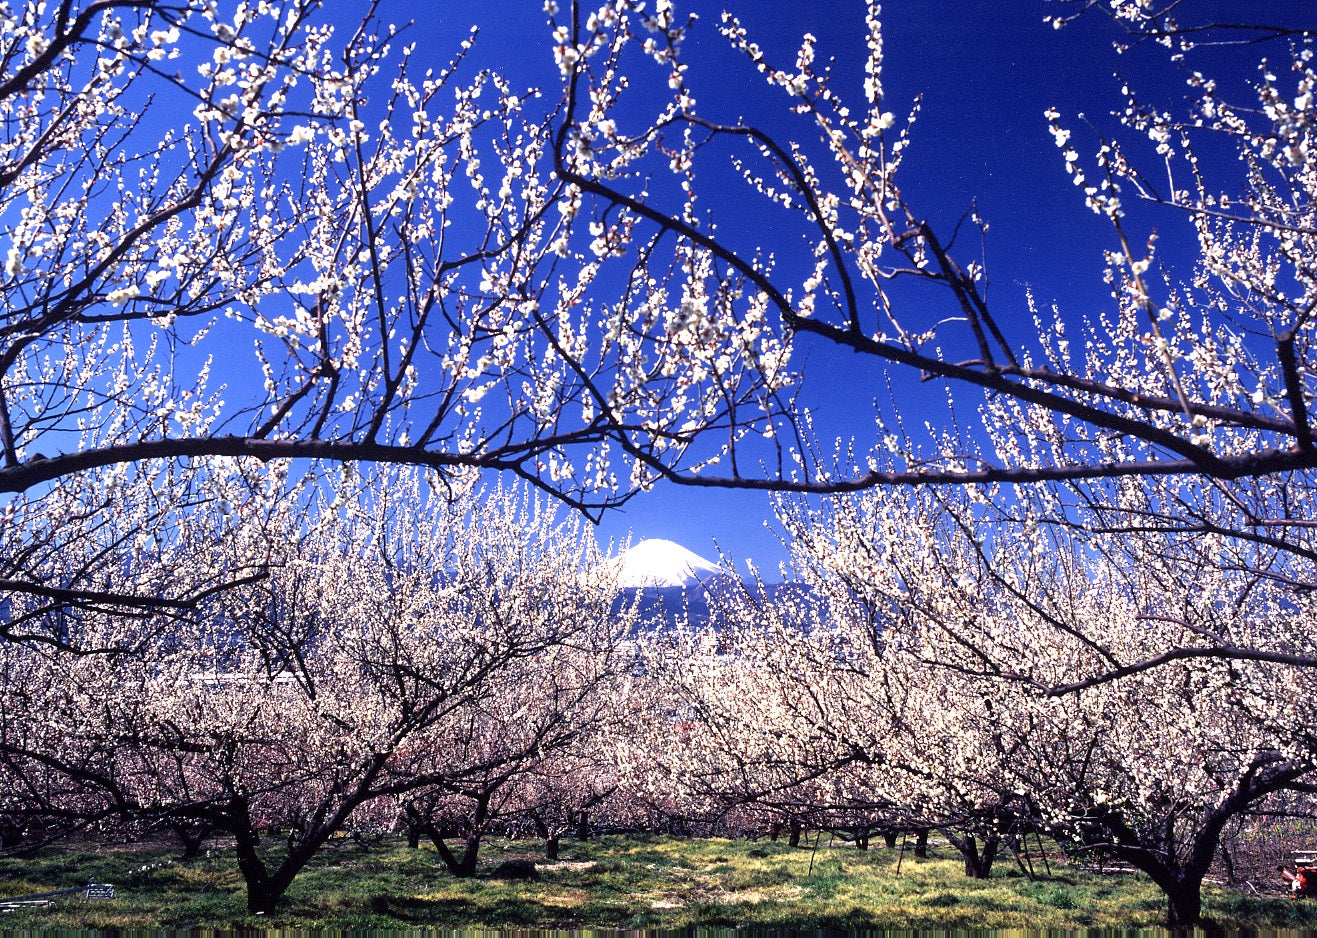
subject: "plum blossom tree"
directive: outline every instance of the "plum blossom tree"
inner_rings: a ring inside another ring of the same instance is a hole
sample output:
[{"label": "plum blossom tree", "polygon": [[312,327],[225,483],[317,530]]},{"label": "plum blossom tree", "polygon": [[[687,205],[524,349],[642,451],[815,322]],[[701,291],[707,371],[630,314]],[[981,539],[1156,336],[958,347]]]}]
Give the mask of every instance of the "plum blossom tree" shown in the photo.
[{"label": "plum blossom tree", "polygon": [[[767,602],[762,587],[726,594],[711,635],[699,635],[669,659],[670,679],[703,728],[673,758],[687,760],[689,784],[705,789],[705,796],[727,804],[751,804],[825,828],[848,828],[857,816],[890,829],[939,829],[964,857],[966,875],[985,879],[1007,841],[1029,830],[1034,814],[1017,781],[1035,740],[1026,688],[1013,684],[994,690],[990,681],[957,681],[900,637],[910,633],[873,580],[835,593],[836,580],[819,571],[809,580],[812,590],[779,591]],[[717,641],[718,654],[698,654],[699,645]],[[920,614],[903,605],[907,622]],[[818,562],[801,550],[799,562]]]},{"label": "plum blossom tree", "polygon": [[[286,485],[279,467],[267,468],[220,459],[183,471],[169,464],[116,466],[77,476],[41,495],[10,502],[3,535],[12,574],[39,587],[19,590],[4,600],[9,641],[3,643],[4,691],[0,698],[0,759],[6,767],[6,811],[13,841],[32,843],[124,815],[153,773],[152,763],[139,758],[141,739],[151,739],[155,721],[144,696],[160,686],[139,668],[195,636],[193,621],[198,603],[214,603],[217,583],[236,588],[262,579],[265,571],[247,566],[250,557],[270,558],[275,542],[269,536],[286,528],[287,506],[297,501],[298,489]],[[107,765],[117,766],[114,784],[100,784]],[[106,663],[122,657],[125,671]],[[216,551],[216,543],[228,543],[229,551]]]},{"label": "plum blossom tree", "polygon": [[[1115,301],[1110,313],[1077,327],[1060,312],[1036,309],[1031,298],[988,303],[983,259],[933,227],[901,189],[912,123],[897,122],[884,95],[882,36],[878,4],[868,4],[864,100],[845,101],[807,34],[794,63],[772,61],[736,17],[725,13],[719,28],[796,117],[786,135],[707,114],[692,91],[699,63],[685,60],[680,43],[691,25],[669,1],[650,8],[619,0],[595,6],[573,3],[561,11],[559,58],[567,88],[564,118],[555,135],[557,172],[581,192],[582,212],[675,245],[704,276],[697,293],[684,299],[681,329],[721,334],[728,317],[750,329],[777,323],[797,347],[820,341],[851,350],[892,375],[927,378],[992,405],[981,412],[983,427],[998,434],[991,448],[976,434],[948,433],[924,446],[906,436],[896,416],[879,413],[875,446],[861,442],[858,460],[816,454],[796,433],[800,425],[767,414],[773,445],[761,471],[748,451],[738,460],[734,450],[759,434],[730,437],[723,472],[648,462],[650,474],[694,485],[833,491],[896,483],[1023,481],[1185,474],[1234,479],[1312,469],[1317,462],[1309,420],[1313,229],[1311,49],[1283,50],[1292,77],[1266,70],[1251,102],[1235,104],[1206,76],[1186,69],[1191,112],[1180,116],[1129,97],[1121,117],[1130,142],[1150,141],[1166,164],[1144,174],[1119,141],[1102,139],[1088,169],[1058,111],[1050,111],[1053,133],[1083,200],[1112,224],[1113,247],[1105,259]],[[1199,239],[1199,258],[1188,271],[1158,270],[1153,238],[1140,248],[1123,199],[1156,202],[1187,217]],[[671,89],[665,106],[648,120],[619,104],[634,79],[626,57],[644,54],[659,64]],[[721,225],[708,188],[741,184],[774,241],[762,244],[743,226]],[[1176,29],[1183,4],[1091,3],[1149,35]],[[1229,27],[1205,23],[1164,39],[1181,60]],[[1244,170],[1242,179],[1212,175],[1218,163],[1200,156],[1206,140],[1228,141]],[[1256,28],[1253,40],[1294,35],[1294,30]],[[734,310],[705,311],[714,298],[736,297]],[[1009,319],[1037,324],[1030,334],[1001,325]],[[965,218],[987,238],[987,221],[973,212]],[[1114,438],[1128,442],[1119,454],[1108,448]],[[719,168],[731,151],[731,176]]]},{"label": "plum blossom tree", "polygon": [[626,708],[629,694],[617,686],[607,698],[610,719],[598,721],[579,737],[572,747],[547,754],[518,779],[515,830],[532,832],[545,841],[545,859],[558,860],[561,839],[571,833],[582,839],[590,836],[592,819],[597,824],[602,819],[605,825],[612,816],[614,796],[625,782],[610,756],[617,747],[617,738],[625,731],[618,725],[617,712]]},{"label": "plum blossom tree", "polygon": [[[1094,139],[1092,158],[1082,156],[1081,134],[1056,108],[1046,112],[1061,160],[1083,202],[1112,226],[1104,273],[1112,287],[1111,309],[1088,321],[997,291],[989,305],[984,259],[953,232],[938,232],[901,186],[914,121],[898,123],[883,92],[882,31],[877,4],[869,4],[864,100],[847,101],[807,35],[794,62],[773,62],[733,15],[718,27],[797,121],[786,130],[721,121],[697,100],[694,62],[681,49],[691,24],[671,2],[651,8],[620,2],[563,7],[556,23],[567,104],[554,146],[557,172],[580,192],[582,213],[619,220],[647,244],[669,243],[705,275],[685,301],[677,328],[730,336],[732,323],[781,328],[793,351],[826,343],[850,350],[872,365],[878,396],[895,384],[909,402],[915,377],[947,387],[958,405],[926,442],[908,433],[904,405],[876,413],[876,434],[829,453],[810,438],[815,423],[807,413],[749,413],[713,459],[699,464],[646,463],[650,475],[688,484],[832,493],[892,484],[1072,483],[1005,515],[1034,523],[1074,524],[1080,515],[1103,532],[1128,527],[1232,538],[1264,577],[1290,580],[1303,606],[1313,558],[1310,503],[1317,452],[1312,443],[1313,149],[1313,54],[1296,22],[1214,22],[1191,3],[1076,3],[1053,16],[1055,26],[1104,10],[1124,29],[1116,47],[1163,46],[1186,79],[1187,105],[1159,107],[1126,86],[1115,135]],[[1311,656],[1277,643],[1259,645],[1208,630],[1139,661],[1109,661],[1108,677],[1186,654],[1312,663]],[[1274,50],[1251,87],[1228,86],[1190,67],[1203,51],[1267,49]],[[640,71],[627,65],[648,56],[668,78],[665,104],[651,115],[626,105]],[[1193,235],[1197,255],[1177,269],[1158,253],[1156,234],[1136,230],[1166,215]],[[758,204],[763,225],[722,224],[712,190],[743,186],[737,212]],[[1129,513],[1126,476],[1150,487],[1137,518]],[[962,220],[988,241],[988,221],[971,212]],[[1151,150],[1155,163],[1141,167],[1138,153]],[[759,231],[773,231],[772,245],[755,239]],[[978,428],[960,422],[976,411]]]},{"label": "plum blossom tree", "polygon": [[[1215,688],[1210,675],[1178,663],[1153,676],[1141,676],[1070,698],[1057,716],[1074,721],[1064,731],[1070,738],[1063,751],[1077,755],[1086,742],[1088,759],[1046,760],[1035,768],[1049,784],[1031,787],[1043,812],[1054,811],[1052,828],[1080,849],[1104,852],[1147,873],[1166,895],[1169,925],[1190,925],[1201,916],[1201,889],[1229,823],[1264,804],[1270,795],[1311,777],[1313,766],[1305,731],[1258,720],[1219,686],[1230,682],[1218,676]],[[1309,693],[1273,672],[1257,682],[1274,694]],[[1308,720],[1307,707],[1300,702],[1290,717]]]},{"label": "plum blossom tree", "polygon": [[[260,467],[254,463],[220,459],[188,465],[176,463],[124,463],[69,477],[59,485],[22,494],[6,503],[0,535],[0,583],[6,592],[0,630],[8,641],[44,644],[54,650],[78,654],[132,650],[154,630],[168,631],[172,621],[224,589],[251,583],[266,574],[271,547],[265,532],[279,520],[271,499],[275,490],[297,499],[299,487],[287,485],[287,466]],[[97,645],[111,636],[100,622],[107,615],[121,615],[131,624],[113,645]],[[247,553],[216,550],[216,544],[232,536]]]},{"label": "plum blossom tree", "polygon": [[[299,871],[359,808],[434,786],[454,790],[566,744],[578,730],[577,718],[602,706],[592,694],[610,667],[614,623],[611,588],[577,523],[559,524],[521,492],[466,493],[455,501],[427,500],[418,477],[395,475],[372,496],[365,489],[379,480],[344,482],[336,501],[324,495],[308,529],[303,515],[316,504],[274,492],[280,518],[269,577],[213,596],[199,611],[155,629],[156,609],[141,628],[120,615],[100,615],[89,622],[108,633],[97,645],[125,649],[114,654],[72,655],[36,642],[6,643],[6,663],[14,679],[2,691],[7,724],[0,750],[23,780],[57,776],[103,817],[200,822],[232,836],[253,911],[272,908]],[[522,707],[516,733],[495,742],[481,714]],[[545,702],[532,713],[520,701],[532,673]],[[258,837],[272,829],[286,833],[280,852],[257,851]]]},{"label": "plum blossom tree", "polygon": [[[402,774],[435,781],[403,795],[404,824],[431,841],[450,872],[461,878],[475,876],[481,844],[490,834],[512,830],[528,813],[537,810],[551,853],[556,835],[545,826],[556,762],[583,768],[600,764],[593,750],[613,719],[626,664],[619,640],[633,625],[626,613],[591,604],[574,613],[580,625],[550,647],[513,659],[491,676],[458,717],[425,736],[419,745],[409,746],[397,769]],[[577,781],[557,779],[563,790],[589,786],[589,774]],[[578,810],[586,811],[607,792],[578,801]],[[565,612],[552,598],[546,604],[546,613],[564,616]],[[525,618],[515,603],[500,599],[510,613]],[[454,852],[445,839],[458,837],[461,852]],[[516,589],[534,591],[540,583],[534,581]],[[493,594],[514,588],[505,581]],[[576,574],[580,578],[602,575],[597,571]],[[605,589],[600,592],[605,603],[612,598]]]},{"label": "plum blossom tree", "polygon": [[1087,849],[1105,850],[1147,872],[1167,895],[1169,922],[1191,924],[1201,913],[1201,887],[1226,825],[1279,790],[1306,785],[1313,767],[1311,671],[1260,655],[1223,653],[1219,640],[1237,635],[1250,647],[1288,647],[1312,628],[1310,612],[1294,603],[1291,583],[1264,564],[1272,548],[1199,532],[1155,531],[1143,520],[1148,488],[1132,481],[1125,486],[1130,523],[1101,532],[1079,517],[1071,527],[1008,523],[982,491],[885,490],[833,502],[824,511],[801,506],[785,514],[801,569],[843,621],[856,622],[885,669],[913,668],[946,706],[917,705],[910,724],[964,721],[967,753],[978,735],[1014,758],[994,761],[943,754],[947,778],[964,777],[1005,795],[1015,793],[1054,834]]},{"label": "plum blossom tree", "polygon": [[[472,42],[463,42],[450,62],[421,62],[369,4],[359,29],[339,38],[311,0],[224,4],[151,0],[0,5],[0,447],[0,492],[24,493],[97,467],[213,456],[411,463],[453,478],[472,469],[507,470],[589,511],[626,497],[637,460],[678,458],[698,431],[721,425],[739,407],[782,409],[771,397],[786,381],[781,344],[770,330],[757,330],[739,353],[720,350],[713,370],[696,340],[652,341],[669,305],[670,286],[694,275],[644,254],[620,300],[604,263],[631,243],[624,232],[589,233],[576,196],[552,168],[553,108],[492,72],[464,68]],[[8,590],[32,584],[10,576]]]},{"label": "plum blossom tree", "polygon": [[[687,27],[667,0],[549,8],[564,97],[543,109],[495,73],[465,71],[468,47],[430,73],[374,12],[343,42],[305,0],[235,4],[73,0],[0,10],[0,490],[9,493],[0,542],[0,760],[7,817],[55,829],[119,816],[210,826],[234,835],[253,909],[269,909],[330,835],[384,803],[472,800],[471,863],[492,804],[531,771],[560,772],[542,757],[586,732],[616,625],[585,548],[512,498],[479,507],[465,491],[474,470],[506,470],[590,512],[652,481],[829,492],[901,483],[958,483],[960,491],[886,493],[783,519],[818,598],[771,606],[746,593],[727,634],[653,644],[612,765],[653,770],[628,782],[632,804],[704,821],[749,805],[790,819],[877,811],[898,822],[937,825],[959,840],[969,872],[987,874],[1005,826],[1029,812],[1081,844],[1117,851],[1159,879],[1176,925],[1194,920],[1204,867],[1227,820],[1311,771],[1307,676],[1274,665],[1312,663],[1312,532],[1313,84],[1310,49],[1297,44],[1244,107],[1192,70],[1188,115],[1128,100],[1124,131],[1156,148],[1169,175],[1142,173],[1120,142],[1102,139],[1086,161],[1059,111],[1051,130],[1083,200],[1112,225],[1110,313],[1079,326],[1022,301],[1037,327],[1023,338],[986,294],[984,269],[901,194],[909,129],[886,108],[878,5],[869,4],[864,101],[853,109],[834,92],[807,36],[793,66],[771,62],[733,16],[720,27],[821,149],[713,119],[696,105],[680,43]],[[888,414],[855,463],[817,454],[790,367],[795,348],[821,340],[884,367],[983,394],[981,435],[949,431],[922,447]],[[749,196],[807,238],[800,258],[717,227],[700,194],[724,183],[708,156],[725,144]],[[297,458],[414,464],[459,495],[448,508],[426,501],[416,477],[375,492],[291,481]],[[1185,215],[1199,241],[1198,263],[1178,277],[1132,232],[1131,195]],[[1188,57],[1211,34],[1145,2],[1101,6],[1134,32]],[[654,115],[628,111],[637,53],[660,64],[672,94]],[[1232,142],[1245,172],[1240,185],[1216,184],[1204,134]],[[946,305],[907,309],[905,282],[940,290]],[[524,714],[511,705],[533,674],[551,698]],[[275,861],[255,850],[258,831],[290,831]]]},{"label": "plum blossom tree", "polygon": [[[868,9],[864,101],[843,102],[806,39],[793,66],[772,63],[733,16],[719,28],[783,101],[817,149],[701,113],[679,45],[687,26],[670,3],[552,6],[553,51],[564,76],[563,99],[544,108],[493,72],[466,73],[467,46],[421,78],[415,52],[369,11],[360,29],[339,41],[305,0],[241,6],[109,0],[4,9],[0,106],[8,117],[1,151],[0,490],[28,493],[89,468],[210,455],[370,460],[418,464],[451,476],[482,468],[511,471],[592,511],[660,477],[692,484],[834,491],[890,483],[1074,480],[1190,473],[1213,480],[1274,479],[1306,487],[1314,451],[1308,426],[1312,73],[1306,49],[1285,53],[1293,78],[1264,72],[1255,107],[1235,104],[1206,77],[1187,72],[1195,102],[1184,116],[1130,99],[1122,116],[1130,137],[1151,141],[1171,169],[1165,188],[1111,140],[1102,140],[1088,169],[1059,112],[1051,120],[1062,157],[1089,206],[1113,224],[1107,264],[1116,299],[1109,315],[1081,326],[1030,306],[1038,331],[1022,338],[987,301],[982,263],[928,223],[899,187],[911,125],[898,125],[883,95],[880,15]],[[821,341],[851,349],[885,368],[988,393],[980,414],[988,436],[950,432],[920,447],[889,413],[855,462],[816,453],[807,417],[794,407],[793,347]],[[799,259],[717,227],[699,193],[725,182],[709,161],[715,144],[733,148],[736,180],[770,217],[807,236]],[[1130,230],[1130,195],[1187,216],[1199,240],[1199,261],[1181,283]],[[1134,32],[1186,57],[1229,27],[1181,22],[1181,5],[1099,4]],[[1283,498],[1245,519],[1245,534],[1310,547]],[[672,94],[655,114],[630,106],[636,54],[659,63]],[[1204,135],[1235,144],[1245,174],[1239,185],[1212,183],[1217,164],[1200,156]],[[905,281],[941,290],[947,305],[905,309]],[[185,115],[182,129],[161,134],[153,114]],[[233,382],[221,389],[211,376],[217,352]],[[1294,35],[1280,27],[1252,29],[1253,38]],[[10,591],[37,583],[15,573],[4,581]],[[205,587],[165,597],[194,602]]]}]

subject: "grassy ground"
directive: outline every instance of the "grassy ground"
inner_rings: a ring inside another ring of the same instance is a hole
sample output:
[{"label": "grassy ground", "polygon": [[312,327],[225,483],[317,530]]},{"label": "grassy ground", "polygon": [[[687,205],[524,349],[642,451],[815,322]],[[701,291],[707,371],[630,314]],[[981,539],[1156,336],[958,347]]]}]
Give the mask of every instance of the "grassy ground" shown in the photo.
[{"label": "grassy ground", "polygon": [[[50,910],[0,913],[0,930],[44,928],[383,928],[526,927],[685,928],[697,925],[762,928],[1001,928],[1058,929],[1154,926],[1162,920],[1163,902],[1155,887],[1142,876],[1086,872],[1053,859],[1050,878],[1034,858],[1039,878],[1031,882],[1008,857],[987,882],[966,879],[951,852],[935,847],[926,861],[904,856],[899,877],[894,873],[897,851],[876,848],[865,853],[825,842],[817,852],[766,842],[607,837],[586,843],[565,842],[560,862],[540,862],[541,881],[453,880],[430,849],[414,850],[393,843],[367,848],[346,841],[333,844],[294,883],[282,912],[273,917],[250,916],[231,852],[219,845],[205,857],[189,861],[171,859],[168,846],[60,848],[32,858],[0,858],[0,897],[96,882],[113,882],[119,895],[113,900],[62,899]],[[1317,907],[1208,887],[1205,914],[1222,927],[1317,928]],[[537,843],[491,843],[482,860],[483,871],[506,858],[537,856]]]}]

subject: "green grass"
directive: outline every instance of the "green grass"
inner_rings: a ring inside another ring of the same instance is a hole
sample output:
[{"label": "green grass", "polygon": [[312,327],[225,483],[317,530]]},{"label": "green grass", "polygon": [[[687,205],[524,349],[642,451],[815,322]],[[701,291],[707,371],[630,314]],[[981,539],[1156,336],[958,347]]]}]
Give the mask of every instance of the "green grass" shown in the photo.
[{"label": "green grass", "polygon": [[[899,877],[894,871],[897,852],[878,848],[863,853],[850,848],[791,849],[784,844],[646,837],[607,837],[585,843],[566,842],[557,864],[540,860],[541,881],[453,880],[430,849],[412,850],[392,842],[371,848],[335,841],[296,879],[283,907],[275,916],[251,916],[230,850],[221,844],[196,861],[172,860],[166,846],[52,848],[32,858],[0,858],[0,897],[80,885],[92,880],[114,883],[119,895],[110,901],[64,898],[52,909],[2,914],[0,929],[281,928],[385,929],[480,927],[640,928],[741,927],[756,928],[1053,929],[1150,927],[1161,923],[1164,903],[1155,887],[1143,876],[1095,874],[1052,860],[1053,877],[1030,880],[1007,858],[987,882],[965,879],[959,860],[944,847],[923,861],[904,856]],[[1207,887],[1204,914],[1224,928],[1317,928],[1317,907]],[[485,852],[481,866],[487,869],[508,857],[539,855],[534,842],[495,842]]]}]

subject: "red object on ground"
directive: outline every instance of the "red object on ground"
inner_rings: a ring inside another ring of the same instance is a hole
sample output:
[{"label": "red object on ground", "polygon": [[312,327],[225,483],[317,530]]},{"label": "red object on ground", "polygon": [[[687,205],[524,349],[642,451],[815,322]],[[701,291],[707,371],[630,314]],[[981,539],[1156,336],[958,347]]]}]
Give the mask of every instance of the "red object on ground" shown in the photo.
[{"label": "red object on ground", "polygon": [[1292,898],[1296,900],[1300,898],[1317,894],[1317,867],[1299,866],[1293,873],[1286,869],[1281,869],[1282,876],[1290,885]]}]

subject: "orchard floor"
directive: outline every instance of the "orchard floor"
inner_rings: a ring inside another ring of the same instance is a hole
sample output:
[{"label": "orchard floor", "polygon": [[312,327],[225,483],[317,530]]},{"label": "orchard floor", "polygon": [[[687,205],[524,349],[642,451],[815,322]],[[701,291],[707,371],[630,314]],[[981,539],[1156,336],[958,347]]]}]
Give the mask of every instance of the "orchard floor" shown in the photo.
[{"label": "orchard floor", "polygon": [[[1163,902],[1156,888],[1142,875],[1083,870],[1049,854],[1050,874],[1036,853],[1032,881],[1009,855],[999,862],[990,881],[970,881],[946,846],[935,845],[926,861],[905,853],[897,876],[898,851],[879,847],[863,852],[824,837],[816,851],[783,843],[641,837],[604,837],[584,843],[565,841],[558,862],[538,860],[539,881],[503,881],[487,877],[494,866],[512,857],[538,857],[539,843],[495,841],[483,851],[481,877],[454,881],[431,849],[413,850],[393,841],[367,847],[346,840],[333,843],[295,881],[278,915],[251,916],[231,851],[220,841],[198,860],[175,860],[168,843],[122,846],[86,844],[49,849],[33,857],[0,857],[0,898],[103,881],[115,885],[114,900],[60,899],[53,908],[0,913],[0,933],[78,930],[364,930],[397,932],[508,929],[600,934],[599,930],[693,930],[709,935],[761,932],[792,936],[972,929],[1035,933],[1082,932],[1088,934],[1154,928],[1162,921]],[[1251,934],[1317,933],[1317,902],[1297,905],[1280,895],[1213,886],[1205,889],[1205,913],[1216,930]]]}]

